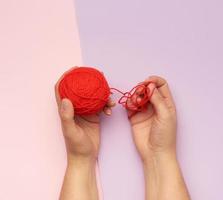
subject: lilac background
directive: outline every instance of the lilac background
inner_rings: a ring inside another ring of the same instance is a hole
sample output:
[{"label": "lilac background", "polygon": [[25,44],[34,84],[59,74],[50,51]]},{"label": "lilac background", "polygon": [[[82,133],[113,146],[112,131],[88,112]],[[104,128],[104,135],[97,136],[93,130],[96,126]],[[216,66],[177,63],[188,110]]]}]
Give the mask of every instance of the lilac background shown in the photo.
[{"label": "lilac background", "polygon": [[[129,90],[138,82],[153,74],[165,77],[169,83],[176,101],[179,122],[178,139],[178,154],[182,169],[193,200],[222,200],[223,159],[222,155],[223,149],[222,140],[223,142],[222,122],[223,108],[222,104],[223,100],[222,87],[223,63],[222,59],[223,45],[223,29],[222,25],[223,13],[222,14],[223,4],[221,0],[189,0],[185,1],[169,0],[170,1],[160,0],[155,1],[141,0],[122,1],[114,0],[107,1],[101,0],[88,1],[84,0],[75,0],[79,28],[83,60],[85,65],[97,66],[105,73],[112,87],[116,87],[123,90]],[[101,177],[105,200],[142,200],[144,196],[143,174],[141,164],[132,141],[130,129],[125,113],[119,105],[114,110],[113,117],[104,119],[102,130],[102,142],[100,158]]]}]

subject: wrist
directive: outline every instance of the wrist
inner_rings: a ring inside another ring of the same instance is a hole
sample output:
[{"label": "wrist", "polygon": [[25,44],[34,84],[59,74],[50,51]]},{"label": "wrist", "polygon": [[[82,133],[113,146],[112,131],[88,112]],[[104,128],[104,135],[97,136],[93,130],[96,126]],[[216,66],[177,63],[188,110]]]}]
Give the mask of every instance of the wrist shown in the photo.
[{"label": "wrist", "polygon": [[95,168],[96,163],[96,159],[89,157],[80,156],[76,156],[68,154],[67,159],[67,163],[68,167],[76,168],[80,169]]},{"label": "wrist", "polygon": [[[67,165],[65,175],[64,182],[66,182],[67,188],[65,189],[69,190],[73,190],[70,192],[73,193],[74,197],[72,198],[77,199],[75,198],[82,199],[98,199],[97,183],[96,172],[96,163],[92,159],[88,159],[83,157],[79,157],[68,155],[67,160]],[[66,196],[68,194],[67,193],[64,188],[64,194],[60,195],[62,196]],[[60,198],[63,199],[65,198]]]},{"label": "wrist", "polygon": [[165,152],[159,153],[154,155],[150,162],[146,163],[143,164],[146,186],[146,195],[147,199],[166,199],[167,195],[169,198],[167,199],[183,199],[188,200],[190,199],[186,186],[184,182],[182,173],[178,162],[177,159],[175,151],[171,152]]},{"label": "wrist", "polygon": [[78,157],[69,157],[68,155],[67,161],[67,165],[66,172],[73,175],[73,177],[77,177],[75,179],[81,180],[81,181],[86,183],[88,185],[89,189],[93,183],[94,184],[96,180],[96,160],[95,162],[92,160],[86,158]]},{"label": "wrist", "polygon": [[170,180],[171,180],[178,169],[178,164],[175,152],[160,152],[158,153],[154,153],[154,154],[150,159],[143,163],[143,166],[146,184],[150,189],[147,192],[149,196],[149,199],[157,199],[158,197],[157,195],[159,194],[163,187],[164,187],[169,184]]},{"label": "wrist", "polygon": [[161,170],[165,169],[170,163],[172,165],[173,163],[177,164],[178,161],[177,160],[176,151],[172,150],[170,151],[164,151],[154,152],[153,155],[150,156],[143,161],[143,165],[145,170],[154,170],[152,169],[156,168],[156,170]]}]

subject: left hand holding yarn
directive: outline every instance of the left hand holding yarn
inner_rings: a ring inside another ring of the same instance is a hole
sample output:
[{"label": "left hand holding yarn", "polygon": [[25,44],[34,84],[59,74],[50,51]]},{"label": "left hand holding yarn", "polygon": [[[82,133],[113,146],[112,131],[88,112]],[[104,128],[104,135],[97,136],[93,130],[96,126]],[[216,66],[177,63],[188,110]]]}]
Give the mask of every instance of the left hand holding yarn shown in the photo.
[{"label": "left hand holding yarn", "polygon": [[[61,99],[59,93],[58,88],[60,81],[67,73],[74,69],[74,68],[64,73],[58,81],[55,86],[55,92],[58,108],[59,114],[61,119],[61,123],[66,145],[68,157],[68,162],[73,160],[82,162],[94,163],[97,158],[99,149],[100,137],[99,131],[100,127],[99,113],[94,114],[86,116],[75,115],[75,110],[73,105],[71,101],[67,98]],[[111,115],[112,110],[111,109],[115,104],[110,98],[102,111],[107,115]]]}]

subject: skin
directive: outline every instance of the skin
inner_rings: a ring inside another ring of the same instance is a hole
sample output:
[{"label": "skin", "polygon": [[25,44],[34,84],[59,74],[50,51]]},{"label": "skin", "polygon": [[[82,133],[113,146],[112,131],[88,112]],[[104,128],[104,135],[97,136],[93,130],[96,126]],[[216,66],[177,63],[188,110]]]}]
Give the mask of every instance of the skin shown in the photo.
[{"label": "skin", "polygon": [[[99,150],[100,138],[100,122],[98,114],[84,117],[76,116],[75,111],[71,102],[69,99],[62,99],[61,101],[58,91],[58,84],[65,74],[74,68],[64,73],[62,77],[59,79],[55,86],[55,94],[57,102],[59,115],[61,120],[61,125],[66,146],[67,154],[67,166],[64,178],[63,184],[60,195],[60,200],[98,200],[98,194],[96,178],[95,169],[97,159]],[[111,100],[109,100],[103,111],[107,115],[111,115],[112,111],[111,108],[116,104]]]},{"label": "skin", "polygon": [[[152,76],[139,84],[145,84],[149,91],[154,91],[150,100],[151,103],[146,111],[147,112],[140,112],[133,116],[130,120],[134,142],[141,158],[143,163],[145,182],[146,200],[189,200],[190,198],[177,160],[176,151],[176,130],[177,124],[176,109],[168,84],[163,78],[156,76]],[[136,100],[140,103],[140,96]]]},{"label": "skin", "polygon": [[[145,182],[146,200],[189,200],[190,198],[185,184],[183,178],[176,155],[176,108],[170,91],[167,83],[162,77],[153,76],[139,84],[144,84],[153,92],[148,109],[144,112],[140,112],[133,116],[130,120],[133,138],[137,149],[142,160],[145,177]],[[98,194],[96,180],[95,169],[100,143],[100,125],[99,114],[85,117],[76,116],[75,111],[70,100],[66,99],[61,100],[58,93],[58,85],[63,75],[58,81],[55,87],[55,91],[61,123],[67,151],[67,167],[60,196],[60,200],[98,200]],[[112,114],[112,107],[116,104],[111,100],[109,100],[103,111],[107,116]],[[138,97],[132,100],[139,102],[142,100]],[[130,100],[128,103],[131,104]]]}]

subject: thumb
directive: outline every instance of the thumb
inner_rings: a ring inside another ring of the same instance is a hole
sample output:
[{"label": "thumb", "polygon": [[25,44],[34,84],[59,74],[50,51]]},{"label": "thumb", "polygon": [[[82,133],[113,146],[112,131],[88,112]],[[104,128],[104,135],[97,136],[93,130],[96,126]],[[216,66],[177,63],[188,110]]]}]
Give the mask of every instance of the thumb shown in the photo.
[{"label": "thumb", "polygon": [[154,107],[156,112],[158,115],[159,116],[164,116],[168,111],[166,104],[164,99],[157,88],[156,87],[154,83],[152,83],[147,86],[149,91],[147,92],[149,92],[153,91],[152,95],[150,99],[150,101]]},{"label": "thumb", "polygon": [[60,114],[61,122],[63,126],[65,129],[73,127],[75,125],[74,120],[74,110],[72,102],[68,99],[64,98],[66,99],[62,99],[59,112]]}]

